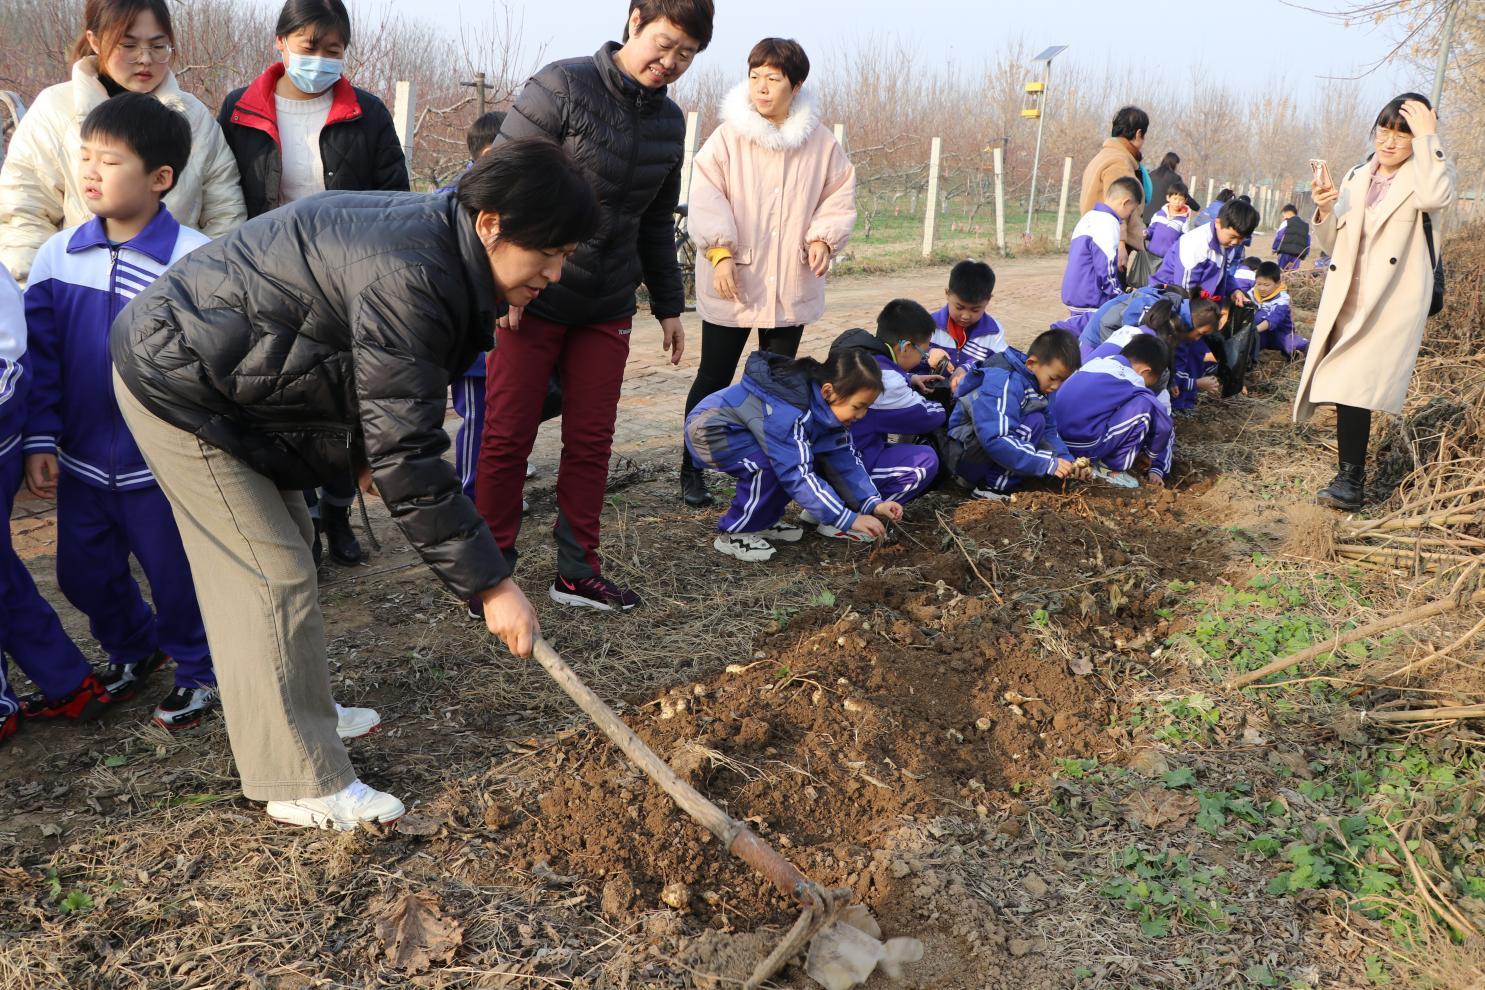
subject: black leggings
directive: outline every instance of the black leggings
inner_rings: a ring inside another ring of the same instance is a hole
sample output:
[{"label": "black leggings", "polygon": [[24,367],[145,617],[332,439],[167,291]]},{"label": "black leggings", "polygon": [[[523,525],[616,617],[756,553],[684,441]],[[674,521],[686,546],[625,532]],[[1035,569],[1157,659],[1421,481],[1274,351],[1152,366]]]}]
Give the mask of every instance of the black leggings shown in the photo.
[{"label": "black leggings", "polygon": [[1340,463],[1360,466],[1365,464],[1369,439],[1372,411],[1368,409],[1345,405],[1336,404],[1337,423],[1338,459]]}]

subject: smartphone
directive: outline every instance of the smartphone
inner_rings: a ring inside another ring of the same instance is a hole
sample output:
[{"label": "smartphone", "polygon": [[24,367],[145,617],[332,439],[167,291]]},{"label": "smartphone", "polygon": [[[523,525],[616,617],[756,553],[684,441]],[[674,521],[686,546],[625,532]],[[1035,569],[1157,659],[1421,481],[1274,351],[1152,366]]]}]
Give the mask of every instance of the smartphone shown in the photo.
[{"label": "smartphone", "polygon": [[1313,177],[1323,185],[1329,186],[1333,186],[1327,163],[1324,159],[1310,159],[1309,162]]}]

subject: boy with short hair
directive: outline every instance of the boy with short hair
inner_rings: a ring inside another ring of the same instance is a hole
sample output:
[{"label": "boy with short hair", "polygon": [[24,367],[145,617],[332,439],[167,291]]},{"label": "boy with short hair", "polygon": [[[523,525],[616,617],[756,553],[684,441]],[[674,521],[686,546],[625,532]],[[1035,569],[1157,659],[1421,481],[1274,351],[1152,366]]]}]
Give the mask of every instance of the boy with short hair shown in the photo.
[{"label": "boy with short hair", "polygon": [[1258,212],[1249,204],[1231,200],[1225,204],[1214,221],[1191,230],[1182,236],[1173,250],[1169,251],[1152,279],[1152,284],[1163,289],[1174,290],[1190,298],[1230,299],[1242,306],[1248,298],[1233,283],[1229,252],[1240,245],[1257,228]]},{"label": "boy with short hair", "polygon": [[1060,437],[1048,399],[1082,363],[1077,339],[1066,330],[1050,329],[1039,334],[1025,354],[1011,347],[970,368],[958,387],[949,419],[946,461],[957,478],[979,499],[999,500],[1029,477],[1084,477]]},{"label": "boy with short hair", "polygon": [[936,329],[931,342],[931,348],[944,351],[949,357],[951,370],[980,361],[1005,349],[1008,345],[1004,332],[998,323],[988,312],[996,281],[994,270],[984,262],[966,259],[956,264],[951,270],[945,294],[946,305],[931,316]]},{"label": "boy with short hair", "polygon": [[858,454],[883,499],[904,504],[924,493],[938,476],[939,458],[933,447],[906,442],[888,443],[888,435],[919,436],[932,434],[944,426],[948,413],[942,404],[926,398],[914,384],[909,372],[920,364],[933,339],[937,321],[917,302],[901,298],[888,303],[878,316],[875,335],[859,328],[846,331],[830,346],[831,353],[844,348],[858,348],[871,354],[882,371],[883,391],[862,418],[850,426],[850,434]]},{"label": "boy with short hair", "polygon": [[1156,392],[1171,360],[1166,344],[1155,335],[1140,333],[1133,335],[1118,354],[1094,358],[1069,377],[1053,400],[1059,431],[1071,455],[1101,462],[1114,472],[1142,471],[1150,484],[1163,488],[1172,461],[1174,432],[1170,413]]},{"label": "boy with short hair", "polygon": [[1165,255],[1191,227],[1192,214],[1187,204],[1188,190],[1183,182],[1175,181],[1167,188],[1165,205],[1154,214],[1146,231],[1146,248],[1161,260]]},{"label": "boy with short hair", "polygon": [[1183,324],[1188,328],[1172,354],[1171,403],[1174,412],[1195,408],[1200,393],[1220,394],[1221,382],[1216,368],[1209,366],[1215,360],[1216,348],[1220,348],[1222,340],[1223,311],[1214,300],[1200,298],[1190,301],[1187,321]]},{"label": "boy with short hair", "polygon": [[[89,618],[91,631],[110,658],[104,685],[113,700],[127,700],[144,680],[173,657],[176,665],[174,690],[155,708],[154,721],[171,731],[195,725],[217,704],[216,682],[190,569],[170,507],[134,442],[116,403],[108,343],[110,325],[127,303],[181,257],[209,239],[179,224],[161,202],[187,163],[192,135],[184,117],[152,97],[126,92],[101,103],[81,124],[80,180],[93,220],[54,235],[38,252],[24,299],[34,372],[24,440],[26,484],[36,496],[57,499],[57,579],[62,593]],[[149,580],[156,611],[151,612],[129,570],[132,554]]]},{"label": "boy with short hair", "polygon": [[1297,208],[1292,204],[1286,204],[1281,211],[1281,222],[1277,227],[1272,247],[1278,258],[1278,265],[1281,271],[1298,270],[1302,260],[1308,255],[1311,245],[1309,224],[1298,215]]},{"label": "boy with short hair", "polygon": [[1254,322],[1262,348],[1281,351],[1287,360],[1305,352],[1308,346],[1308,340],[1298,335],[1293,322],[1290,298],[1283,283],[1281,265],[1267,260],[1258,267],[1254,288],[1255,315]]},{"label": "boy with short hair", "polygon": [[[22,292],[6,268],[0,264],[0,510],[4,511],[6,523],[0,542],[0,744],[18,732],[25,717],[93,719],[107,710],[112,700],[84,658],[65,633],[53,608],[39,593],[32,578],[13,548],[9,523],[14,498],[23,474],[22,438],[30,380],[25,359],[27,336]],[[40,690],[27,700],[18,697],[7,679],[8,658],[12,658]]]},{"label": "boy with short hair", "polygon": [[1062,286],[1062,301],[1069,309],[1068,319],[1052,324],[1054,328],[1066,330],[1076,335],[1080,334],[1092,313],[1123,290],[1118,258],[1125,223],[1143,202],[1143,185],[1136,179],[1125,175],[1110,184],[1102,201],[1080,219],[1073,231]]}]

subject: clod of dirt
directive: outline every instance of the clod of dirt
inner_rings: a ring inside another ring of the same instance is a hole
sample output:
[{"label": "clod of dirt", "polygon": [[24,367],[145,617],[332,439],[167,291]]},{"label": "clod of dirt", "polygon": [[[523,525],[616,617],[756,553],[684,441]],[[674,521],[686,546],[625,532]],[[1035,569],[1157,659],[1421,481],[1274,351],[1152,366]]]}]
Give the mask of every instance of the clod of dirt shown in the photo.
[{"label": "clod of dirt", "polygon": [[1286,514],[1289,524],[1283,550],[1288,555],[1309,560],[1327,561],[1331,559],[1334,551],[1337,514],[1332,510],[1319,505],[1302,503],[1286,508]]}]

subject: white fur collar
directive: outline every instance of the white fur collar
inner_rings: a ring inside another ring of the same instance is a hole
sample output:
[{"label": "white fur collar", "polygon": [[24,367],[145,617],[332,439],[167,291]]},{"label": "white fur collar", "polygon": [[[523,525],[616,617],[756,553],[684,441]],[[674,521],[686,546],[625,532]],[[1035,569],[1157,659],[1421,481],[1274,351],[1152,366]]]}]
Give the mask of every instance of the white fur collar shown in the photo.
[{"label": "white fur collar", "polygon": [[781,126],[776,125],[758,113],[750,102],[748,84],[745,80],[729,91],[722,101],[720,112],[723,122],[731,125],[750,141],[770,150],[784,151],[798,149],[808,140],[820,123],[813,95],[808,88],[802,87],[795,96],[789,116]]}]

